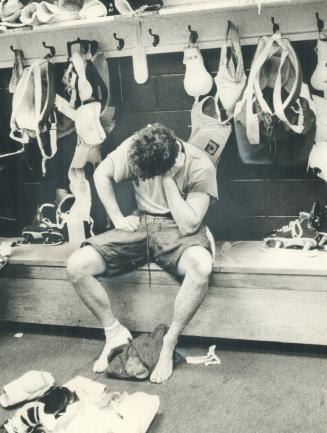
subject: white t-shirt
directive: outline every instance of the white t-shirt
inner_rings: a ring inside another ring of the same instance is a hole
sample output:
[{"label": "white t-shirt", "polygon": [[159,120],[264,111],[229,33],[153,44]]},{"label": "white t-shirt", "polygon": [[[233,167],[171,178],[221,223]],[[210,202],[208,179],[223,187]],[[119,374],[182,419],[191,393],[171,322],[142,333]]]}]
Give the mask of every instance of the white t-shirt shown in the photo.
[{"label": "white t-shirt", "polygon": [[[154,213],[162,214],[170,212],[164,189],[162,176],[156,176],[150,179],[143,180],[134,178],[129,162],[128,154],[134,138],[130,137],[107,156],[112,161],[114,169],[114,179],[116,183],[125,180],[132,180],[134,188],[137,205],[139,210]],[[176,175],[175,180],[180,192],[185,200],[190,192],[201,192],[209,194],[214,199],[218,198],[216,174],[216,170],[213,164],[204,152],[190,144],[183,142],[185,151],[185,160],[184,165]]]}]

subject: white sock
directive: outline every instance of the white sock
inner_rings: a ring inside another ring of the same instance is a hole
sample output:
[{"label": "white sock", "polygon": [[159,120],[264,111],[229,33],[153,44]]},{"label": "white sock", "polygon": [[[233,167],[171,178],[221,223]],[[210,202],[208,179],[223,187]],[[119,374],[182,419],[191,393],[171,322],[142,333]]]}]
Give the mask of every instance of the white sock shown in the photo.
[{"label": "white sock", "polygon": [[93,371],[99,373],[104,372],[108,366],[108,357],[113,349],[128,342],[133,339],[128,329],[125,327],[116,319],[113,325],[104,328],[106,339],[105,345],[103,350],[99,358],[95,362],[93,366]]},{"label": "white sock", "polygon": [[107,340],[117,333],[118,328],[122,325],[121,324],[116,318],[111,326],[104,327],[104,331],[106,339]]}]

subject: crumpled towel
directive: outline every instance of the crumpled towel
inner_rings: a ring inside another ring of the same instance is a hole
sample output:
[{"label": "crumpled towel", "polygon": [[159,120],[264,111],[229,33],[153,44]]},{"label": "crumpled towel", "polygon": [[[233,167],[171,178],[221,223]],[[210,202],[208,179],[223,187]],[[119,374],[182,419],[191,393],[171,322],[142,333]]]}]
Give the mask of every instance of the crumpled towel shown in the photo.
[{"label": "crumpled towel", "polygon": [[149,427],[159,408],[160,402],[158,395],[152,395],[142,392],[137,392],[130,395],[126,393],[121,394],[117,393],[105,394],[103,398],[96,403],[77,402],[69,406],[64,414],[59,419],[53,433],[88,433],[92,432],[103,433],[145,433]]}]

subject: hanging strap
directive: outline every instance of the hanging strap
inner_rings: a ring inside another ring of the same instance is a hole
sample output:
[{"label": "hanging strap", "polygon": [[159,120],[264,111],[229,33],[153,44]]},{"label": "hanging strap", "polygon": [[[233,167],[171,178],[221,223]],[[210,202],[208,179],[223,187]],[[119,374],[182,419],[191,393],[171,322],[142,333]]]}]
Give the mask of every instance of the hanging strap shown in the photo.
[{"label": "hanging strap", "polygon": [[[211,120],[215,120],[221,124],[223,125],[230,124],[230,119],[231,121],[232,116],[229,116],[224,122],[221,118],[221,114],[218,102],[219,98],[217,94],[216,94],[214,98],[210,95],[203,98],[200,102],[196,103],[199,104],[199,109],[201,116],[203,116],[207,117]],[[203,112],[203,106],[207,100],[212,98],[214,102],[215,112],[217,115],[217,119],[213,118],[214,117],[209,116]]]},{"label": "hanging strap", "polygon": [[[37,142],[42,156],[42,174],[45,175],[46,171],[46,161],[54,156],[57,151],[57,121],[55,112],[53,106],[48,119],[44,119],[49,109],[51,95],[49,71],[49,65],[43,62],[43,66],[40,62],[34,65],[34,84],[35,106],[35,129]],[[50,120],[50,129],[49,133],[50,139],[50,154],[46,154],[40,130],[40,125],[46,120]],[[45,80],[47,84],[44,89],[42,78]]]},{"label": "hanging strap", "polygon": [[281,36],[278,34],[274,34],[267,40],[262,38],[259,42],[258,47],[266,42],[266,44],[253,62],[248,80],[248,84],[244,93],[244,97],[246,106],[246,131],[248,140],[252,144],[259,144],[260,140],[260,132],[258,115],[253,112],[254,92],[254,85],[256,78],[260,71],[262,66],[265,62],[274,43]]},{"label": "hanging strap", "polygon": [[23,61],[23,51],[16,48],[14,52],[15,56],[14,64],[13,66],[12,73],[9,85],[9,92],[11,93],[15,93],[16,88],[19,81],[22,75],[24,70]]},{"label": "hanging strap", "polygon": [[[259,79],[259,74],[262,67],[265,62],[270,55],[274,43],[278,44],[280,48],[284,49],[286,47],[281,40],[281,36],[280,33],[276,33],[267,39],[264,37],[260,39],[257,50],[258,54],[254,60],[250,72],[247,85],[241,102],[236,105],[235,111],[235,115],[237,115],[241,112],[245,103],[246,117],[246,134],[250,144],[259,144],[260,140],[260,128],[258,116],[253,110],[253,103],[256,96],[257,96],[260,107],[266,113],[273,115],[272,111],[264,99],[260,88]],[[284,55],[282,53],[281,66],[284,63],[287,53],[283,51]],[[256,88],[258,92],[254,92]],[[290,99],[288,98],[284,103]]]},{"label": "hanging strap", "polygon": [[[276,79],[275,85],[273,93],[273,104],[274,112],[272,112],[269,106],[265,100],[263,96],[259,81],[258,75],[257,75],[254,83],[256,96],[259,104],[260,104],[262,111],[271,115],[276,114],[279,119],[294,132],[300,134],[304,131],[304,119],[302,107],[297,100],[297,104],[299,108],[298,113],[299,114],[297,124],[291,124],[287,118],[285,112],[285,110],[290,104],[298,86],[297,80],[294,81],[293,88],[283,103],[282,98],[282,69],[285,63],[286,59],[290,58],[290,52],[287,44],[283,44],[280,48],[281,52],[280,62],[277,74]],[[295,66],[293,61],[294,68]]]},{"label": "hanging strap", "polygon": [[296,102],[299,108],[298,114],[298,120],[297,124],[291,124],[287,118],[285,112],[285,101],[283,105],[281,97],[282,85],[281,81],[281,77],[282,61],[281,61],[277,77],[273,94],[273,103],[276,114],[280,120],[294,132],[298,134],[302,133],[304,129],[304,116],[302,107],[298,100]]},{"label": "hanging strap", "polygon": [[36,137],[41,154],[42,158],[42,171],[43,177],[46,173],[46,161],[51,158],[56,154],[57,150],[57,121],[55,112],[54,110],[50,116],[50,128],[49,132],[50,144],[50,154],[46,154],[43,142],[39,129],[36,132]]},{"label": "hanging strap", "polygon": [[[276,54],[279,50],[281,53],[280,62],[275,84],[273,96],[274,104],[274,110],[276,111],[276,115],[279,117],[278,113],[285,110],[292,102],[294,99],[298,90],[298,80],[300,72],[299,69],[299,64],[297,60],[296,55],[288,40],[277,39],[276,42],[278,46],[272,55]],[[281,96],[282,90],[282,68],[285,63],[286,59],[289,59],[295,71],[296,78],[294,81],[293,86],[286,99],[282,102]],[[255,78],[254,85],[255,95],[262,110],[266,113],[273,114],[269,106],[264,99],[259,80],[259,72]],[[284,119],[285,115],[281,114]]]},{"label": "hanging strap", "polygon": [[[241,80],[244,73],[244,68],[243,59],[241,51],[241,47],[238,32],[238,28],[229,20],[224,42],[222,46],[220,56],[219,69],[222,67],[226,67],[229,71],[230,75],[237,81]],[[230,37],[231,51],[232,55],[228,62],[227,51],[228,41]],[[236,60],[236,70],[232,59],[233,55]]]},{"label": "hanging strap", "polygon": [[[11,113],[10,126],[11,130],[10,134],[10,138],[11,138],[24,144],[26,144],[29,142],[29,138],[26,132],[23,131],[18,127],[16,119],[17,118],[17,114],[23,102],[26,97],[27,90],[30,82],[33,71],[33,67],[36,62],[29,67],[29,68],[25,69],[23,74],[17,86],[13,99],[12,114]],[[20,135],[15,135],[18,133]]]}]

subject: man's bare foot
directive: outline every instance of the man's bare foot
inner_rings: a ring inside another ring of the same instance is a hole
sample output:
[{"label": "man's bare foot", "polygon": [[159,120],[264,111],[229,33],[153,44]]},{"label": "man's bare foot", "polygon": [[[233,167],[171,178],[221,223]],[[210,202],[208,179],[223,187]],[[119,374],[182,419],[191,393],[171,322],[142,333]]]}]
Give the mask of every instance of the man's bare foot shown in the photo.
[{"label": "man's bare foot", "polygon": [[173,354],[176,343],[172,343],[168,341],[164,339],[163,343],[158,362],[150,377],[150,381],[153,383],[158,383],[158,384],[166,382],[172,374],[173,370]]},{"label": "man's bare foot", "polygon": [[121,345],[128,343],[133,338],[128,330],[128,329],[121,325],[120,324],[116,334],[111,338],[107,339],[103,350],[99,358],[95,362],[93,366],[93,372],[97,373],[101,373],[105,371],[108,366],[108,357],[113,349]]}]

